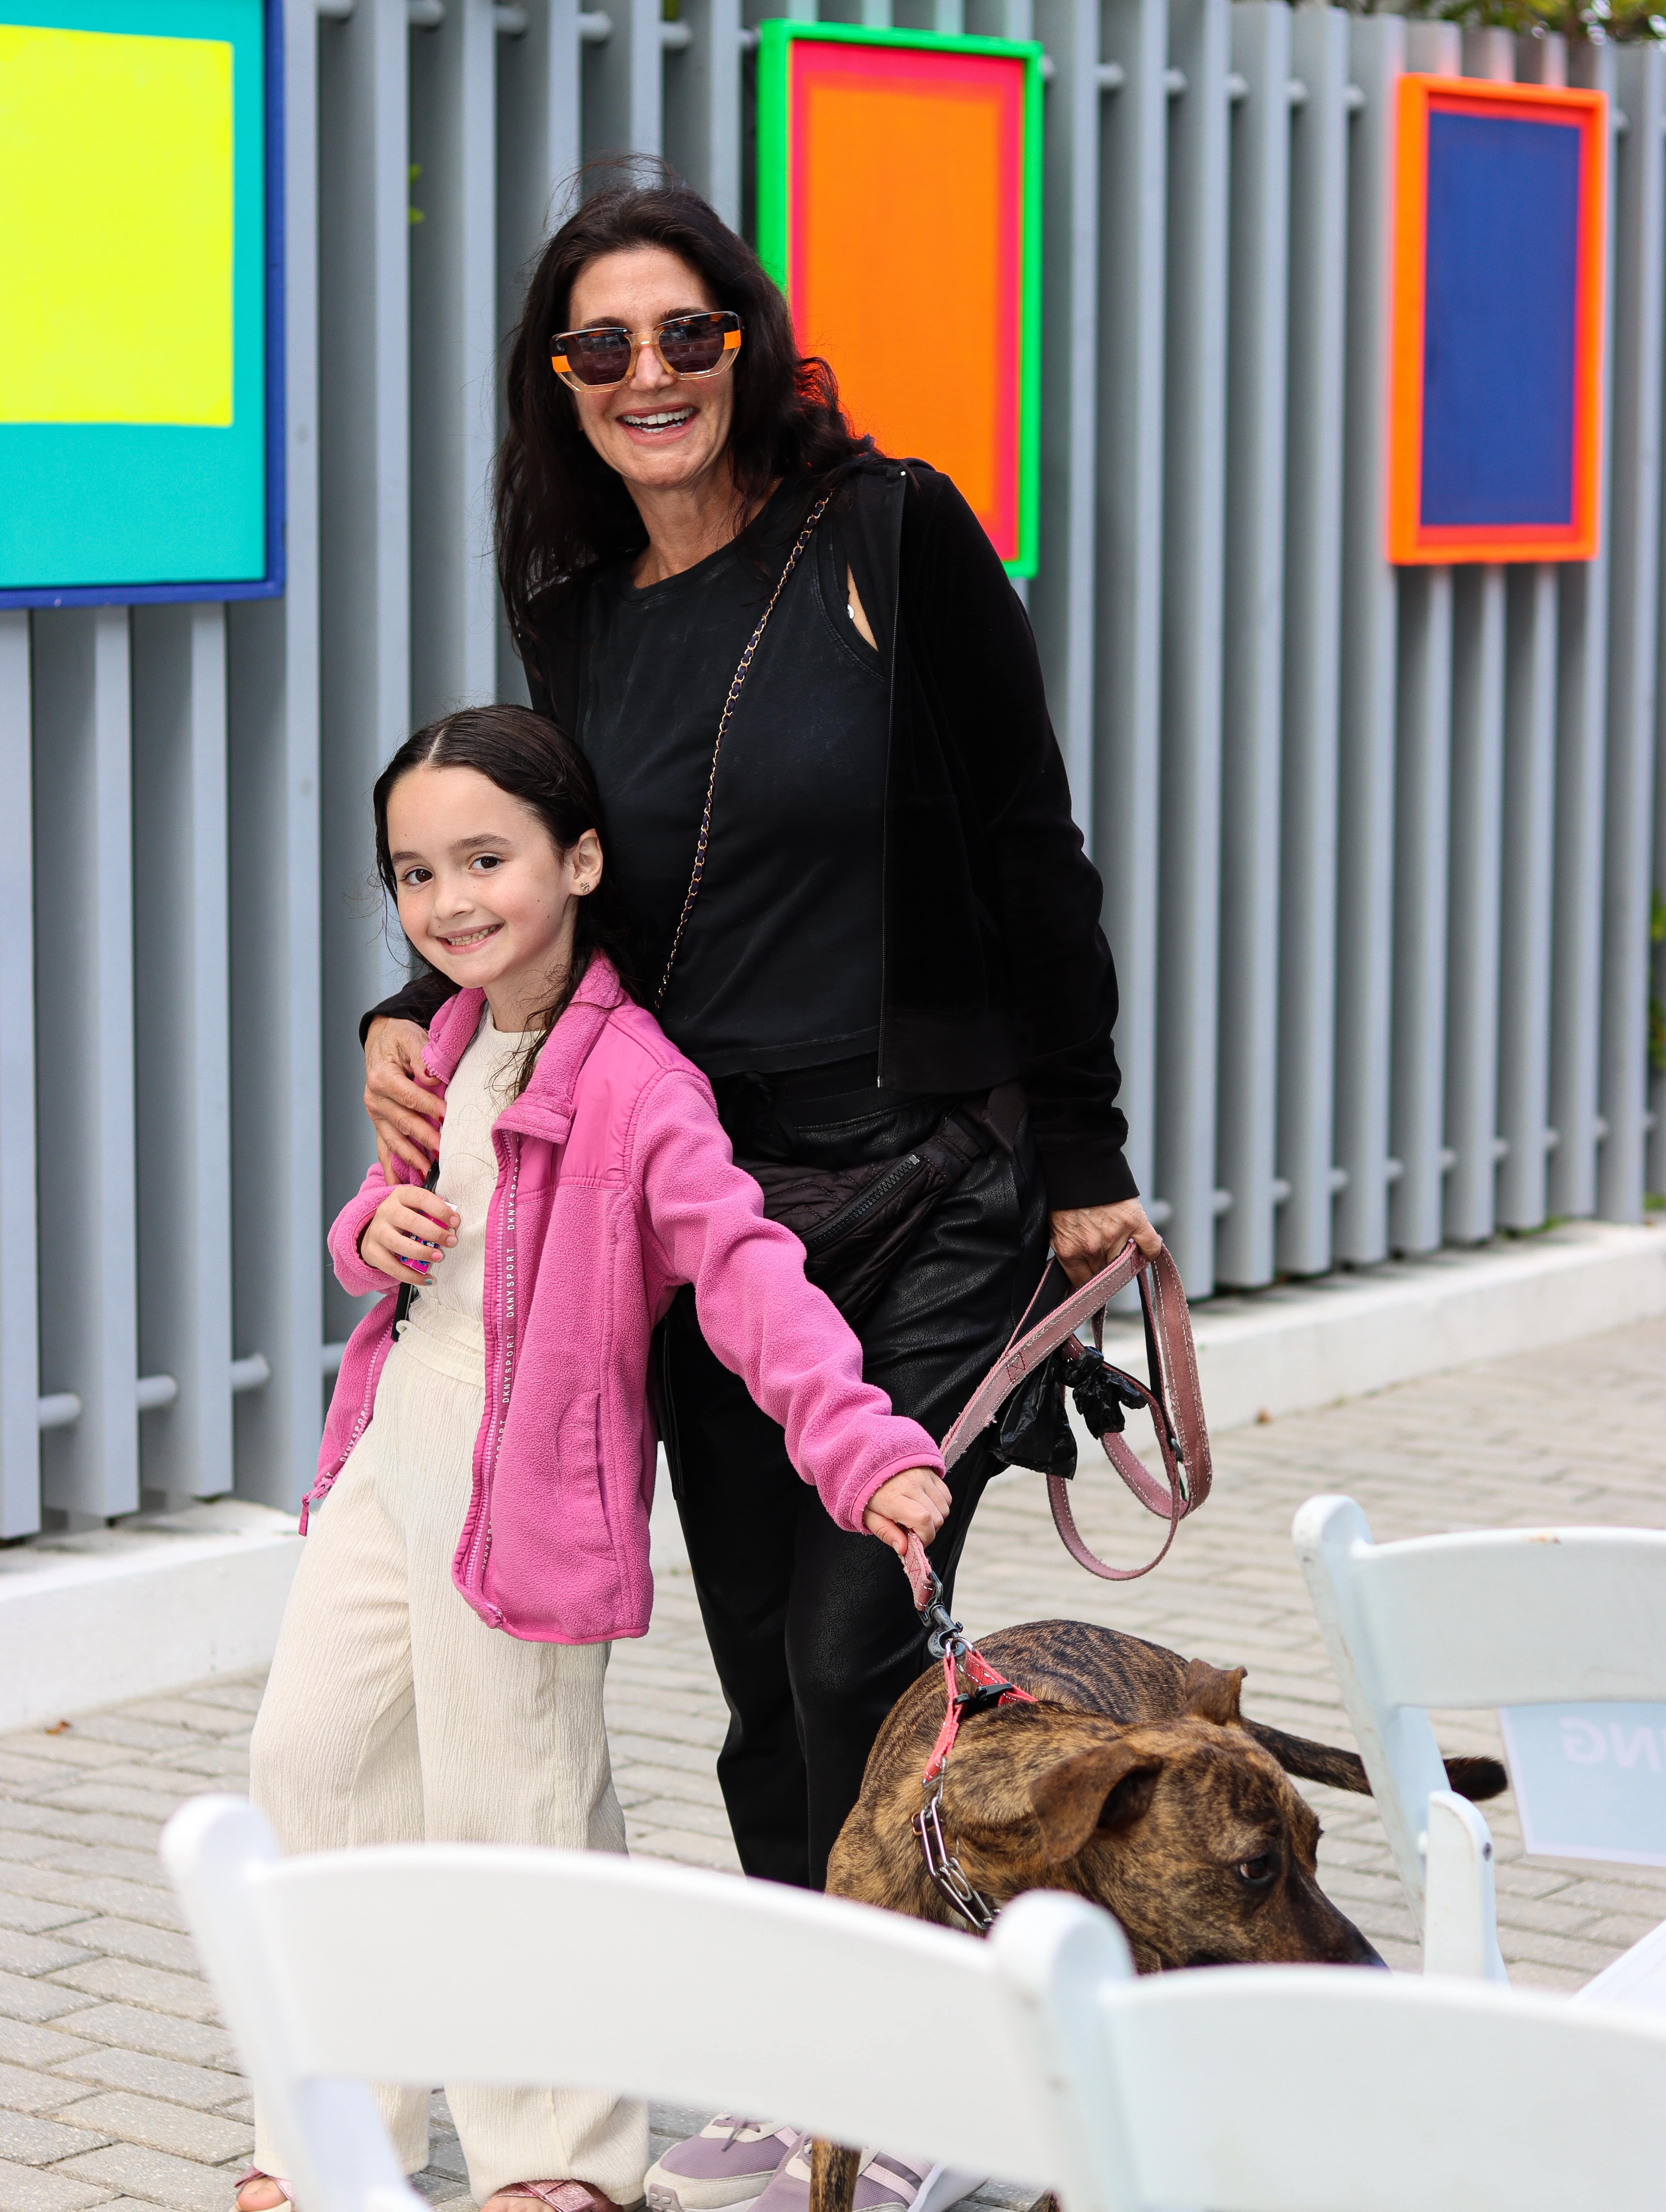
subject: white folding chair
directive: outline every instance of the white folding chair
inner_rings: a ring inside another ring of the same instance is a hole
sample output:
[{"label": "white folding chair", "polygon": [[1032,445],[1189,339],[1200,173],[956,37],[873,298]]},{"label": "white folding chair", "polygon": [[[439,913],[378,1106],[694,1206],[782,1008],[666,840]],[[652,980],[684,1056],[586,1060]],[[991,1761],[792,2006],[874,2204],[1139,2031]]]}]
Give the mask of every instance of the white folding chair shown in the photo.
[{"label": "white folding chair", "polygon": [[1481,1813],[1450,1793],[1426,1711],[1580,1702],[1666,1702],[1666,1531],[1597,1528],[1480,1531],[1374,1545],[1364,1512],[1347,1498],[1317,1496],[1298,1510],[1292,1533],[1318,1620],[1405,1889],[1425,1933],[1425,1971],[1505,1978],[1497,1944],[1491,1837]]},{"label": "white folding chair", "polygon": [[851,1903],[692,1869],[609,1855],[477,1845],[396,1846],[282,1859],[263,1818],[243,1800],[199,1797],[168,1823],[161,1850],[234,2043],[271,2121],[304,2212],[412,2212],[421,2203],[403,2179],[365,2082],[566,2084],[714,2108],[784,2112],[835,2141],[892,2148],[1061,2191],[1074,2212],[1122,2212],[1134,2200],[1084,2148],[1083,2119],[1056,2033],[1057,1989],[1133,1977],[1126,1942],[1108,1914],[1080,1899],[1047,1893],[1006,1914],[988,1943]]},{"label": "white folding chair", "polygon": [[1099,1990],[1104,2075],[1115,2085],[1122,2153],[1141,2206],[1210,2208],[1210,2212],[1657,2212],[1666,2193],[1666,2021],[1479,1984],[1305,1966],[1192,1970]]}]

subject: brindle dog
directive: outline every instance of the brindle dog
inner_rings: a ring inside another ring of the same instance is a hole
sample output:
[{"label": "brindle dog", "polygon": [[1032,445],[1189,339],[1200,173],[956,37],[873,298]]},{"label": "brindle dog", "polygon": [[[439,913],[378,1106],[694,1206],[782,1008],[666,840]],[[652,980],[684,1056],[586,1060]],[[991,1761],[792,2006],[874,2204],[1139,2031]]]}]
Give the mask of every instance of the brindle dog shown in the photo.
[{"label": "brindle dog", "polygon": [[[1107,1907],[1123,1927],[1138,1972],[1256,1961],[1383,1965],[1368,1940],[1325,1896],[1316,1881],[1319,1821],[1288,1775],[1369,1795],[1370,1783],[1356,1754],[1289,1735],[1240,1713],[1241,1667],[1226,1672],[1128,1635],[1082,1623],[1055,1620],[995,1632],[979,1645],[990,1665],[1039,1700],[977,1712],[964,1722],[943,1778],[942,1826],[970,1883],[997,1906],[1035,1887],[1071,1890]],[[945,1710],[943,1673],[935,1666],[902,1697],[881,1729],[866,1767],[861,1791],[830,1856],[827,1892],[951,1926],[962,1925],[927,1875],[911,1823],[922,1802],[921,1775]],[[851,2212],[858,2154],[816,2144],[810,2212]],[[1468,1757],[1445,1762],[1451,1788],[1473,1800],[1499,1795],[1508,1780],[1497,1759]]]}]

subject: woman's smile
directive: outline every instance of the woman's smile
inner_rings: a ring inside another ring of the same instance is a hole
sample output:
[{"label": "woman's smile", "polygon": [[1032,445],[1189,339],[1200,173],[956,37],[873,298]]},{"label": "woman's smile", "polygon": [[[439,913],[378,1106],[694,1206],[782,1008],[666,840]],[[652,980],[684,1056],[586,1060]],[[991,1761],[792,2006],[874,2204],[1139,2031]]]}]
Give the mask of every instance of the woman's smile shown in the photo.
[{"label": "woman's smile", "polygon": [[627,428],[635,434],[654,438],[656,441],[683,431],[694,418],[696,410],[690,405],[651,411],[636,410],[621,414],[617,418]]}]

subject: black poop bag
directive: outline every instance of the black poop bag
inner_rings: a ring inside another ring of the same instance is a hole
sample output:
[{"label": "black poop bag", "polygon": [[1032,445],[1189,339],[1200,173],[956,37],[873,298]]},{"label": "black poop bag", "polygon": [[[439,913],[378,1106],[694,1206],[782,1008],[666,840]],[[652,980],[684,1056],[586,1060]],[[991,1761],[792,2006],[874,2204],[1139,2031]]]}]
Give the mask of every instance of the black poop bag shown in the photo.
[{"label": "black poop bag", "polygon": [[1077,1447],[1064,1400],[1068,1387],[1088,1431],[1097,1436],[1124,1431],[1124,1408],[1138,1409],[1146,1403],[1134,1384],[1091,1347],[1078,1346],[1075,1358],[1061,1345],[1018,1386],[1003,1407],[996,1433],[994,1455],[1000,1465],[1022,1467],[1069,1480],[1077,1467]]}]

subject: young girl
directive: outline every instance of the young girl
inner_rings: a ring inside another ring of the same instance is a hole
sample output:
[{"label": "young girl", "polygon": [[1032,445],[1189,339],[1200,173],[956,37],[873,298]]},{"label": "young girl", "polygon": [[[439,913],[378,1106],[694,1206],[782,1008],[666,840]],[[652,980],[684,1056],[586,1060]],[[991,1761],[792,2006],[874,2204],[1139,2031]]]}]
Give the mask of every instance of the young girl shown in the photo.
[{"label": "young girl", "polygon": [[[830,1302],[806,1282],[798,1240],[763,1218],[758,1187],[734,1165],[706,1082],[626,994],[608,948],[621,944],[590,770],[579,750],[531,711],[497,706],[456,713],[409,739],[374,787],[378,866],[411,946],[461,988],[432,1026],[427,1066],[447,1101],[435,1189],[389,1183],[374,1166],[328,1239],[339,1280],[351,1294],[385,1293],[350,1340],[334,1393],[310,1507],[320,1507],[298,1571],[252,1743],[252,1791],[287,1852],[427,1838],[624,1850],[623,1823],[611,1778],[601,1695],[610,1641],[649,1626],[648,1517],[656,1447],[646,1386],[650,1332],[680,1285],[692,1284],[706,1337],[787,1434],[793,1461],[839,1524],[904,1547],[909,1529],[929,1542],[951,1504],[933,1441],[862,1381],[860,1346]],[[477,2204],[511,2212],[535,2197],[564,2212],[611,2212],[641,2197],[648,2146],[643,2108],[593,2093],[455,2087],[448,2094]],[[427,2163],[427,2087],[377,2093],[406,2169]],[[257,2116],[255,2164],[239,2187],[240,2212],[281,2204],[285,2158]],[[550,1989],[551,2005],[583,2005],[583,1990]],[[400,1287],[415,1294],[394,1340]]]}]

